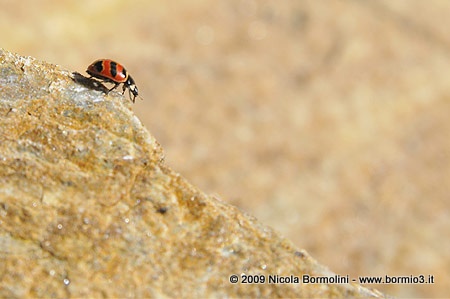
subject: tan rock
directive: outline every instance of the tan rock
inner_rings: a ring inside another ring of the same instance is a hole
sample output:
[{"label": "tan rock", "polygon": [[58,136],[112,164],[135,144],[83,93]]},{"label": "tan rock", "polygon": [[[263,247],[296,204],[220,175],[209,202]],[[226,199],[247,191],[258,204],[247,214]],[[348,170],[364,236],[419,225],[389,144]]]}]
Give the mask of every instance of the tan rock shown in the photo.
[{"label": "tan rock", "polygon": [[[105,95],[101,86],[53,65],[0,50],[0,297],[284,297],[384,297],[381,293],[353,284],[302,284],[302,275],[334,277],[334,273],[321,266],[305,252],[294,247],[289,241],[235,208],[203,193],[165,165],[162,149],[133,113],[131,102],[116,92]],[[299,278],[299,283],[268,283],[268,278],[279,277]],[[255,279],[266,279],[265,283],[246,284],[241,282],[243,272]],[[234,285],[229,281],[232,274],[238,275],[240,281]]]}]

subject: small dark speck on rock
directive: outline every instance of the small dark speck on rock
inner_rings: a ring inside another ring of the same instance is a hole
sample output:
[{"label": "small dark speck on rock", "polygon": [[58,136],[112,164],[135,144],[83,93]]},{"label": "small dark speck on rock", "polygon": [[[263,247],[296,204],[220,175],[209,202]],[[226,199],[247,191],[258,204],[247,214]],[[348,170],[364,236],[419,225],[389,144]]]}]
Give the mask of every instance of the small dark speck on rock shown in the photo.
[{"label": "small dark speck on rock", "polygon": [[159,207],[157,210],[158,213],[165,214],[167,212],[168,208],[166,207]]}]

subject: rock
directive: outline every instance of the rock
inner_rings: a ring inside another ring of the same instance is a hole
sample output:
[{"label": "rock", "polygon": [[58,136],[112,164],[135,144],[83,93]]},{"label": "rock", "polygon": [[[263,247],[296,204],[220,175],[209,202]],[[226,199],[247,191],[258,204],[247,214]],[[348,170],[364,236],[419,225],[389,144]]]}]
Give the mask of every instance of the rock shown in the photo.
[{"label": "rock", "polygon": [[[334,277],[334,273],[321,266],[304,251],[297,249],[287,240],[234,207],[203,193],[165,165],[163,150],[133,113],[131,102],[115,91],[105,95],[103,86],[78,74],[66,71],[57,66],[0,50],[0,262],[0,297],[278,297],[384,297],[381,293],[353,283],[335,284],[305,284],[301,282],[303,275]],[[229,283],[230,276],[236,273],[241,281],[243,272],[255,279],[266,279],[264,283]],[[299,283],[268,283],[276,274],[279,279],[300,279]]]}]

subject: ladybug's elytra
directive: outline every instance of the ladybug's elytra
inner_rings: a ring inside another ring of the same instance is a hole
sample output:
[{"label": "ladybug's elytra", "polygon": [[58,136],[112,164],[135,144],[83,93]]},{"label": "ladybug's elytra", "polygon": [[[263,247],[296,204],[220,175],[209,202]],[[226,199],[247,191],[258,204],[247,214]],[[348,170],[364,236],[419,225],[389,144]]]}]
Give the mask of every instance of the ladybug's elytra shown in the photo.
[{"label": "ladybug's elytra", "polygon": [[[135,103],[135,99],[138,95],[138,89],[132,77],[128,75],[126,69],[120,64],[116,62],[109,59],[100,59],[95,61],[87,68],[86,72],[93,77],[103,80],[103,81],[113,83],[114,85],[110,90],[109,88],[108,93],[116,88],[123,83],[123,90],[122,95],[128,87],[130,94],[130,98],[134,104]],[[132,92],[133,98],[131,95]]]}]

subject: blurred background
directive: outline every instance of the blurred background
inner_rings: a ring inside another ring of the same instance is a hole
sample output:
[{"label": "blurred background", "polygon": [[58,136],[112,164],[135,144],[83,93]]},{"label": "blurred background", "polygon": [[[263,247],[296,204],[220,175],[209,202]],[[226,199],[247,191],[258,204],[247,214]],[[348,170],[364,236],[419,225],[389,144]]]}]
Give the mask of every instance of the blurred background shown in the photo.
[{"label": "blurred background", "polygon": [[450,295],[450,222],[449,218],[450,182],[450,2],[443,0],[320,1],[206,0],[176,1],[30,1],[0,0],[0,48],[60,65],[64,69],[83,73],[89,64],[99,58],[111,58],[123,64],[136,81],[144,101],[137,101],[132,109],[165,149],[167,164],[201,189],[255,216],[287,237],[333,271],[350,277],[396,275],[434,275],[436,284],[398,284],[372,285],[377,289],[399,297],[446,297]]}]

